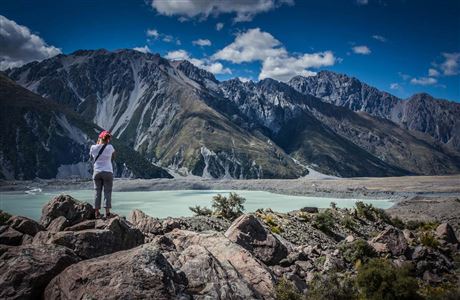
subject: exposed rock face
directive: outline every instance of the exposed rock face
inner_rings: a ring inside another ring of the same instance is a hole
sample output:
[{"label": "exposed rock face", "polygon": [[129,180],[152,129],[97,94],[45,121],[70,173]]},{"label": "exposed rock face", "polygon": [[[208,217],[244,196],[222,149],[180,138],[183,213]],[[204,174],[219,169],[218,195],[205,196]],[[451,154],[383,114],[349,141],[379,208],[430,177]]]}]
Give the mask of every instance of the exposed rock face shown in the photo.
[{"label": "exposed rock face", "polygon": [[94,259],[87,260],[73,265],[53,279],[48,285],[44,294],[44,299],[166,299],[191,299],[183,293],[185,282],[175,271],[156,247],[150,244],[146,244],[130,250],[122,251]]},{"label": "exposed rock face", "polygon": [[62,231],[50,234],[37,235],[34,239],[35,244],[45,243],[46,244],[57,244],[62,245],[74,250],[76,254],[85,259],[97,257],[118,251],[132,248],[144,243],[144,236],[138,229],[134,228],[124,218],[116,217],[106,221],[98,220],[92,220],[84,221],[66,229],[66,231]]},{"label": "exposed rock face", "polygon": [[141,210],[135,209],[130,214],[128,218],[132,224],[142,232],[145,234],[157,235],[163,233],[162,223],[157,219],[147,215],[143,212]]},{"label": "exposed rock face", "polygon": [[42,215],[40,221],[43,226],[47,227],[53,220],[62,216],[65,217],[69,225],[73,225],[82,221],[90,219],[94,219],[94,210],[92,206],[88,203],[79,201],[75,199],[68,195],[59,195],[45,205],[42,210]]},{"label": "exposed rock face", "polygon": [[408,247],[407,242],[402,231],[393,227],[389,227],[377,236],[370,241],[370,245],[379,253],[386,252],[390,252],[393,256],[403,255],[406,251]]},{"label": "exposed rock face", "polygon": [[321,71],[315,76],[307,77],[297,76],[290,79],[289,84],[301,93],[315,96],[326,102],[345,107],[355,111],[364,111],[376,116],[390,120],[399,124],[405,128],[428,134],[438,141],[460,151],[460,130],[460,104],[435,98],[423,93],[414,95],[405,101],[385,92],[380,91],[352,77],[327,71]]},{"label": "exposed rock face", "polygon": [[[212,256],[219,263],[220,267],[216,266],[211,262],[207,263],[214,266],[214,270],[203,270],[203,275],[195,281],[195,289],[199,289],[200,293],[207,294],[203,287],[197,288],[196,282],[204,282],[206,278],[214,274],[219,274],[210,285],[211,290],[210,295],[215,295],[216,289],[220,286],[231,295],[229,288],[238,295],[237,299],[244,299],[248,290],[247,286],[252,287],[253,292],[253,296],[248,298],[256,298],[273,299],[274,291],[274,280],[268,268],[248,251],[228,239],[220,233],[198,233],[176,229],[166,235],[173,243],[179,255],[171,254],[171,260],[173,265],[182,268],[182,262],[187,262],[195,253],[201,256],[196,260],[204,260]],[[191,265],[185,264],[184,272],[189,272],[188,276],[194,276],[196,272]],[[230,288],[224,281],[232,282]],[[225,269],[224,273],[219,272],[219,268]],[[181,260],[180,254],[186,251]],[[240,287],[242,294],[237,294]]]},{"label": "exposed rock face", "polygon": [[0,231],[0,244],[16,246],[22,244],[22,241],[24,234],[14,229],[7,226],[3,226],[5,227]]},{"label": "exposed rock face", "polygon": [[236,219],[225,233],[225,236],[231,240],[249,251],[266,264],[269,265],[273,265],[278,263],[289,254],[288,253],[287,249],[276,236],[266,230],[259,220],[252,215],[245,214]]},{"label": "exposed rock face", "polygon": [[21,246],[8,248],[0,257],[0,298],[5,299],[41,299],[44,290],[49,281],[70,265],[79,261],[78,256],[72,251],[65,247],[57,245],[25,245]]}]

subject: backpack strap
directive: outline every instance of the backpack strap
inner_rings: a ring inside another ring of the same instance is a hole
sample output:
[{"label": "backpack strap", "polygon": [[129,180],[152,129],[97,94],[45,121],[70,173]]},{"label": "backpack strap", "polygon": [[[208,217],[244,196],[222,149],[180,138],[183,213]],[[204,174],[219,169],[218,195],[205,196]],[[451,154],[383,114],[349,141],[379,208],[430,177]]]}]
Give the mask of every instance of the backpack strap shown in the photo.
[{"label": "backpack strap", "polygon": [[94,160],[94,164],[100,156],[101,155],[108,144],[104,144],[99,151],[99,152],[95,159]]}]

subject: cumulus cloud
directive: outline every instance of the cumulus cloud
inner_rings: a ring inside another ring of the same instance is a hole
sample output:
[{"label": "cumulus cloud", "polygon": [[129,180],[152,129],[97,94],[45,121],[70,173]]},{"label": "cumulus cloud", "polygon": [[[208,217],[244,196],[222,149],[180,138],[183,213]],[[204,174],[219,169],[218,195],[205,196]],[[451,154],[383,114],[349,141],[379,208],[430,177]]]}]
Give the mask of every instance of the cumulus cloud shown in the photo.
[{"label": "cumulus cloud", "polygon": [[194,45],[203,46],[201,47],[206,46],[211,46],[212,43],[211,42],[209,39],[197,39],[199,40],[195,40],[192,42]]},{"label": "cumulus cloud", "polygon": [[400,84],[396,83],[391,83],[390,85],[390,89],[394,90],[398,90],[401,89],[401,88]]},{"label": "cumulus cloud", "polygon": [[418,78],[412,78],[410,81],[411,84],[418,85],[422,85],[424,86],[429,85],[433,85],[437,83],[437,79],[430,77],[422,77]]},{"label": "cumulus cloud", "polygon": [[440,75],[439,71],[433,68],[429,68],[428,73],[429,76],[432,77],[436,77]]},{"label": "cumulus cloud", "polygon": [[142,47],[136,47],[132,49],[143,53],[152,53],[150,48],[146,45]]},{"label": "cumulus cloud", "polygon": [[254,1],[240,0],[227,1],[219,0],[202,0],[198,1],[190,0],[171,0],[167,1],[161,0],[151,0],[151,6],[160,14],[168,16],[178,16],[183,20],[197,17],[203,20],[211,16],[217,16],[221,14],[235,14],[234,22],[240,22],[251,21],[255,15],[272,10],[284,4],[292,5],[294,0],[252,0]]},{"label": "cumulus cloud", "polygon": [[331,51],[320,52],[316,53],[308,53],[296,55],[290,55],[278,39],[273,37],[270,33],[261,31],[260,28],[254,28],[238,35],[233,42],[217,52],[211,57],[215,60],[224,60],[239,64],[245,62],[262,61],[262,68],[258,79],[263,79],[268,77],[283,81],[287,81],[296,75],[311,76],[317,74],[312,71],[307,69],[335,65],[336,59]]},{"label": "cumulus cloud", "polygon": [[47,45],[43,39],[37,35],[32,33],[26,26],[19,25],[14,21],[0,15],[0,70],[4,70],[8,68],[17,67],[32,61],[39,61],[56,55],[62,53],[60,49],[50,45]]},{"label": "cumulus cloud", "polygon": [[166,54],[165,58],[172,60],[187,60],[197,67],[205,70],[214,74],[231,74],[231,70],[229,68],[225,68],[220,62],[214,62],[207,59],[198,59],[191,57],[187,51],[181,49],[179,50],[171,51]]},{"label": "cumulus cloud", "polygon": [[444,62],[440,64],[440,68],[443,72],[444,75],[449,76],[456,75],[459,73],[460,53],[442,53],[442,54],[444,58]]},{"label": "cumulus cloud", "polygon": [[219,21],[216,25],[216,30],[219,31],[222,29],[223,29],[224,25],[224,23],[220,22]]},{"label": "cumulus cloud", "polygon": [[352,47],[352,50],[355,54],[368,55],[372,52],[371,51],[368,46],[362,45],[358,46],[356,46]]},{"label": "cumulus cloud", "polygon": [[381,42],[386,42],[387,40],[386,38],[380,35],[373,35],[372,38]]},{"label": "cumulus cloud", "polygon": [[148,37],[152,37],[156,39],[157,38],[160,36],[160,32],[159,34],[158,30],[154,29],[148,29],[147,31],[147,35]]},{"label": "cumulus cloud", "polygon": [[240,77],[242,76],[238,77],[238,79],[242,82],[248,82],[252,80],[251,78],[247,77]]}]

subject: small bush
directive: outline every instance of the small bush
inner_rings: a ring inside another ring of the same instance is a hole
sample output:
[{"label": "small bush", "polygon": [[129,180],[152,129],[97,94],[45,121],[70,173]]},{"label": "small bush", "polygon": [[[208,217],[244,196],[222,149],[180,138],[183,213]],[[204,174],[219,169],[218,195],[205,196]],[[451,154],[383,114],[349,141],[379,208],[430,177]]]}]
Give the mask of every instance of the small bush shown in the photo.
[{"label": "small bush", "polygon": [[405,228],[406,228],[410,230],[418,230],[418,229],[426,231],[430,230],[434,230],[439,224],[439,223],[431,221],[427,222],[426,221],[414,220],[410,220],[406,222],[406,224]]},{"label": "small bush", "polygon": [[355,229],[356,225],[356,223],[353,218],[349,216],[345,216],[341,221],[342,226],[343,226],[348,229],[353,230]]},{"label": "small bush", "polygon": [[361,217],[363,217],[371,221],[376,221],[377,219],[382,221],[388,224],[392,224],[390,216],[382,209],[374,207],[372,204],[366,204],[360,201],[359,201],[355,203],[357,215]]},{"label": "small bush", "polygon": [[326,233],[330,233],[331,232],[333,227],[334,227],[334,219],[332,214],[329,209],[325,211],[318,214],[313,224],[314,227]]},{"label": "small bush", "polygon": [[356,283],[360,294],[360,298],[372,300],[383,299],[421,299],[421,297],[417,294],[418,286],[417,280],[410,274],[410,270],[406,267],[399,268],[394,266],[388,261],[384,259],[371,259],[368,263],[363,265],[359,270],[356,280]]},{"label": "small bush", "polygon": [[365,262],[372,258],[377,256],[377,254],[373,248],[365,241],[361,239],[358,239],[351,243],[343,244],[340,248],[344,258],[351,263],[356,263],[359,259],[361,262]]},{"label": "small bush", "polygon": [[433,248],[437,248],[439,246],[439,242],[434,235],[430,232],[425,232],[421,234],[420,239],[421,244],[425,246]]},{"label": "small bush", "polygon": [[393,217],[391,220],[391,224],[397,228],[402,230],[403,229],[405,228],[405,223],[398,217]]},{"label": "small bush", "polygon": [[213,211],[206,207],[196,206],[194,207],[189,207],[190,210],[194,213],[195,213],[195,216],[211,216]]},{"label": "small bush", "polygon": [[6,223],[9,219],[10,217],[11,219],[11,215],[7,213],[4,211],[0,210],[0,225],[2,225]]},{"label": "small bush", "polygon": [[315,276],[313,280],[309,285],[309,287],[307,295],[307,299],[316,300],[328,299],[329,300],[340,300],[357,299],[357,292],[355,287],[352,281],[347,277],[341,278],[336,274],[338,273],[330,273],[322,274]]},{"label": "small bush", "polygon": [[334,210],[338,209],[337,208],[337,203],[335,202],[330,202],[330,208]]},{"label": "small bush", "polygon": [[433,286],[427,285],[421,288],[420,293],[420,294],[424,296],[425,299],[436,300],[456,300],[460,299],[460,289],[457,285],[453,284],[445,283],[438,286]]},{"label": "small bush", "polygon": [[243,205],[246,199],[242,197],[235,193],[231,192],[228,198],[223,196],[219,194],[213,197],[212,209],[214,209],[214,213],[221,216],[226,219],[233,220],[237,218],[243,214],[244,209]]},{"label": "small bush", "polygon": [[278,300],[302,300],[303,298],[302,294],[300,294],[295,286],[284,278],[282,278],[278,283],[275,288],[276,298]]},{"label": "small bush", "polygon": [[283,232],[282,228],[278,225],[274,226],[270,226],[270,229],[272,233],[281,234]]},{"label": "small bush", "polygon": [[267,214],[266,216],[262,218],[267,225],[272,226],[276,226],[278,225],[275,220],[273,215],[271,214]]}]

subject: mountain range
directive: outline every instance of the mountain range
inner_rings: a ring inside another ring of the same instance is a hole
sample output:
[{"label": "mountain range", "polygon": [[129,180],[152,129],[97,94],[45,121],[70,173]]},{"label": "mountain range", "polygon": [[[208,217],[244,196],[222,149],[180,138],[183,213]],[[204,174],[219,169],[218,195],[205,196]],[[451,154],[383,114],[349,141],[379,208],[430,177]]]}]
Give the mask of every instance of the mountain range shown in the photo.
[{"label": "mountain range", "polygon": [[[45,174],[36,171],[26,175],[22,170],[39,159],[34,157],[34,152],[25,153],[30,140],[23,140],[24,148],[14,147],[19,135],[12,125],[6,133],[9,138],[2,140],[1,166],[3,178],[50,178],[82,174],[74,171],[88,160],[86,148],[100,128],[112,131],[120,147],[139,159],[137,166],[150,165],[155,171],[143,173],[128,166],[131,154],[122,162],[118,161],[118,175],[126,177],[164,177],[169,175],[162,167],[173,173],[211,178],[296,178],[306,175],[312,168],[326,174],[348,177],[361,176],[392,176],[414,174],[450,174],[460,172],[460,104],[437,99],[425,94],[419,94],[404,100],[373,88],[358,80],[344,75],[323,71],[312,77],[294,77],[287,83],[266,79],[256,82],[241,82],[238,78],[220,82],[210,73],[195,66],[187,61],[170,61],[157,54],[142,53],[134,50],[80,50],[68,55],[59,55],[41,62],[33,62],[18,68],[7,70],[1,81],[1,104],[11,110],[15,102],[21,102],[20,112],[3,114],[2,122],[21,125],[35,145],[51,158],[60,157],[59,161],[41,159],[41,166],[49,171]],[[40,132],[49,132],[51,124],[59,124],[63,139],[55,149]],[[62,116],[66,116],[67,124],[88,134],[79,142],[63,124]],[[40,111],[34,103],[21,100],[25,94],[43,104]],[[52,113],[54,122],[37,123],[29,117],[48,118]],[[78,152],[66,161],[69,150]],[[85,132],[81,127],[92,128]],[[50,109],[56,107],[57,114]]]}]

